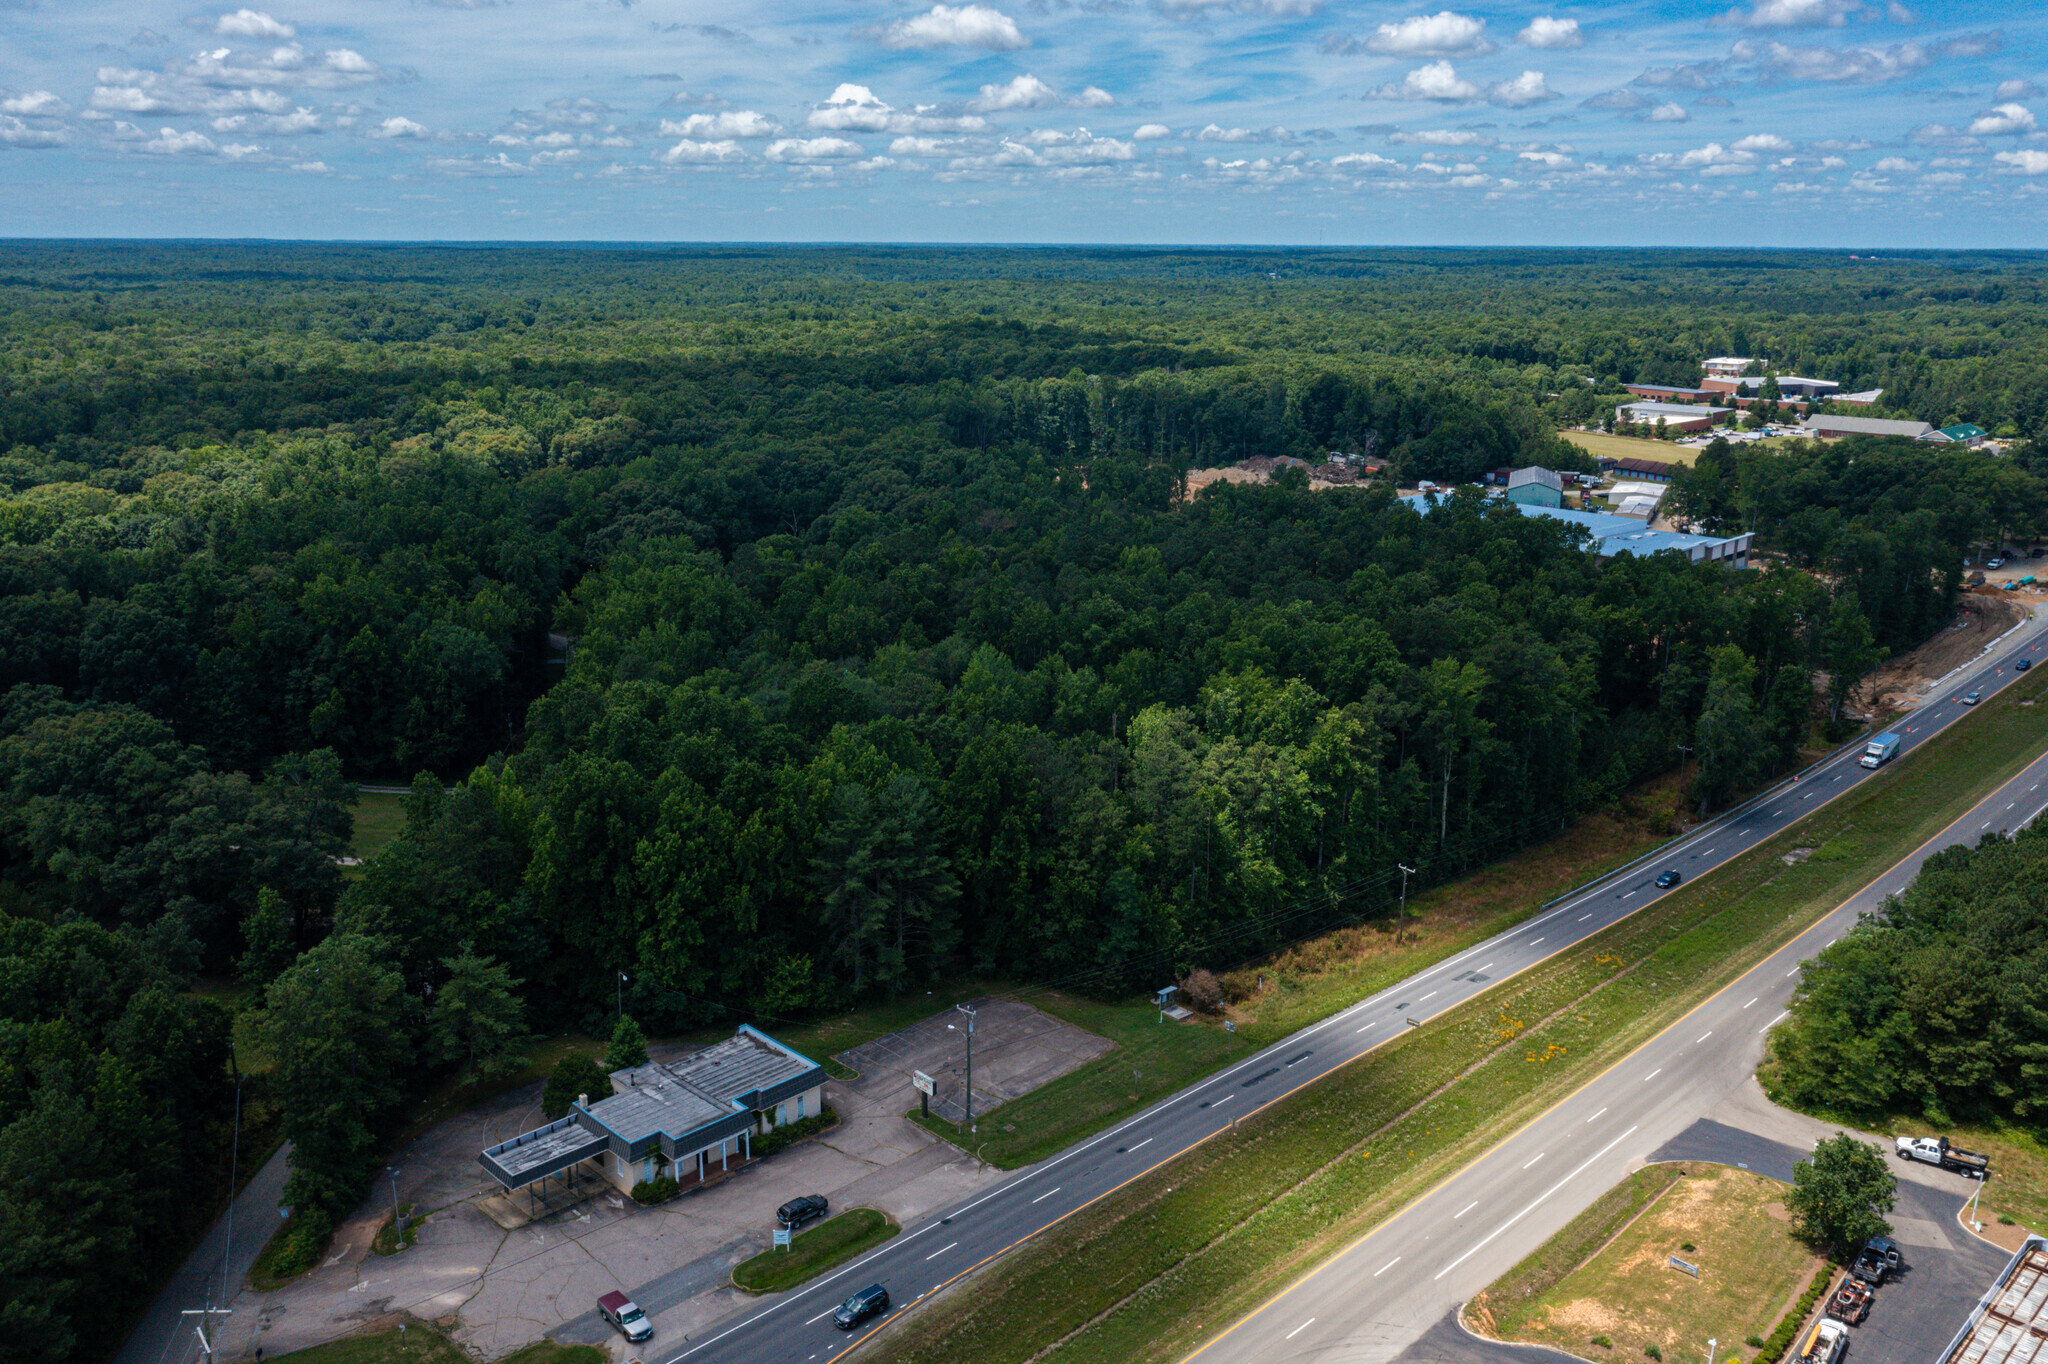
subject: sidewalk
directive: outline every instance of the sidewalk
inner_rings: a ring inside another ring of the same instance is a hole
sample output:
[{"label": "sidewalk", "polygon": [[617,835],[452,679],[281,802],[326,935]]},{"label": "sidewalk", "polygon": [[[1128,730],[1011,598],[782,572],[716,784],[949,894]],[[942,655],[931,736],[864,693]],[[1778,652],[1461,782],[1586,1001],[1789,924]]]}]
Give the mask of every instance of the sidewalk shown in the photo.
[{"label": "sidewalk", "polygon": [[[233,1307],[247,1275],[279,1221],[278,1209],[287,1175],[288,1144],[280,1146],[237,1197],[163,1289],[114,1358],[114,1364],[186,1364],[200,1354],[194,1328],[199,1319],[182,1317],[179,1313],[222,1303]],[[223,1267],[224,1254],[231,1257]]]}]

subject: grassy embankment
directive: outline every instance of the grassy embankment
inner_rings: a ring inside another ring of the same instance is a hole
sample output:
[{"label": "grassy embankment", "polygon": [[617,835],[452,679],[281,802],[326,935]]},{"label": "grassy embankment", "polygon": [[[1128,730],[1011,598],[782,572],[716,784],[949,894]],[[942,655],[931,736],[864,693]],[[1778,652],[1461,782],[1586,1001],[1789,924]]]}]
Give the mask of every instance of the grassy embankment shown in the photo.
[{"label": "grassy embankment", "polygon": [[[1783,1201],[1787,1185],[1718,1164],[1649,1166],[1623,1181],[1521,1264],[1478,1296],[1467,1313],[1500,1338],[1548,1346],[1587,1358],[1644,1359],[1652,1346],[1665,1364],[1705,1364],[1709,1337],[1720,1342],[1720,1358],[1739,1364],[1744,1341],[1766,1338],[1826,1262],[1794,1235]],[[1688,1277],[1668,1264],[1674,1254],[1699,1268],[1699,1278]]]},{"label": "grassy embankment", "polygon": [[[273,1358],[275,1364],[473,1364],[471,1357],[436,1329],[420,1322],[408,1322],[404,1331],[395,1328],[353,1336]],[[606,1352],[588,1345],[566,1345],[544,1339],[503,1358],[497,1364],[608,1364]]]},{"label": "grassy embankment", "polygon": [[883,1212],[863,1208],[846,1211],[792,1238],[789,1250],[771,1249],[738,1264],[731,1273],[734,1285],[751,1293],[770,1293],[792,1288],[893,1238],[901,1228]]},{"label": "grassy embankment", "polygon": [[[1586,942],[1462,1005],[1098,1201],[988,1271],[969,1293],[952,1295],[915,1314],[915,1328],[885,1331],[877,1356],[897,1361],[1024,1360],[1046,1352],[1063,1361],[1171,1360],[1181,1356],[1695,1006],[1941,829],[2039,752],[2048,735],[2048,709],[2020,706],[2048,689],[2048,677],[2023,681],[1964,724],[1786,833]],[[1820,853],[1788,865],[1783,854],[1803,845]]]},{"label": "grassy embankment", "polygon": [[1410,919],[1397,944],[1391,922],[1373,922],[1324,934],[1222,977],[1235,1036],[1216,1026],[1162,1026],[1148,1001],[1109,1004],[1054,992],[1027,992],[1017,996],[1055,1016],[1118,1043],[1116,1050],[992,1112],[971,1140],[952,1122],[911,1111],[911,1120],[1002,1168],[1015,1168],[1043,1158],[1138,1111],[1252,1050],[1282,1038],[1520,921],[1582,881],[1633,859],[1669,837],[1678,813],[1677,782],[1666,778],[1640,787],[1615,808],[1585,816],[1563,835],[1410,900]]}]

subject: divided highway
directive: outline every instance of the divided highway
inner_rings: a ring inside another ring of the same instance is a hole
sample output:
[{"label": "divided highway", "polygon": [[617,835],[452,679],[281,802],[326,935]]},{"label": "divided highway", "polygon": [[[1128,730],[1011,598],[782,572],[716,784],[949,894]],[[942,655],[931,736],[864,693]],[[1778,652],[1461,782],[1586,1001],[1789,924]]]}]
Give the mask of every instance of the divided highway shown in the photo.
[{"label": "divided highway", "polygon": [[[828,1320],[838,1301],[869,1283],[882,1283],[893,1296],[890,1318],[1079,1209],[1262,1107],[1395,1036],[1409,1020],[1426,1020],[1601,930],[1665,893],[1652,884],[1667,869],[1691,879],[1737,857],[1871,776],[1851,751],[1839,753],[1647,858],[1577,891],[1541,914],[1204,1079],[1124,1122],[901,1234],[876,1252],[681,1345],[654,1346],[647,1357],[665,1364],[775,1364],[836,1358],[875,1330],[879,1321],[847,1334]],[[1791,988],[1786,970],[1852,922],[1858,898],[1750,974],[1747,994],[1734,987],[1688,1017],[1699,1033],[1676,1028],[1645,1047],[1637,1087],[1588,1104],[1585,1096],[1622,1084],[1613,1070],[1395,1217],[1205,1349],[1215,1360],[1386,1359],[1545,1238],[1638,1158],[1684,1127],[1753,1067],[1762,1034]],[[1974,690],[1988,697],[2015,679],[2014,662],[2043,658],[2045,622],[2031,618],[1938,688],[1939,696],[1900,722],[1903,757],[1968,712],[1960,697]],[[1951,829],[1957,841],[1973,841],[1984,827],[2007,827],[2028,815],[2048,775],[2046,758]],[[1870,903],[1905,882],[1937,839],[1866,891]],[[1739,994],[1727,1019],[1711,1013]]]}]

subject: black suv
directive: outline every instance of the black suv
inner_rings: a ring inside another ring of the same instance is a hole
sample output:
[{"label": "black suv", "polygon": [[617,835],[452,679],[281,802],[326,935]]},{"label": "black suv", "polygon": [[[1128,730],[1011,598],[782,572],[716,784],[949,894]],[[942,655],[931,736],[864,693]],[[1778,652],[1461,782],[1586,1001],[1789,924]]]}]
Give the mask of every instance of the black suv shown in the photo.
[{"label": "black suv", "polygon": [[1654,884],[1658,889],[1667,889],[1680,883],[1682,879],[1681,873],[1675,869],[1666,871],[1657,877]]},{"label": "black suv", "polygon": [[850,1330],[869,1318],[886,1311],[890,1302],[887,1290],[880,1285],[873,1285],[850,1296],[834,1312],[832,1320],[837,1329]]},{"label": "black suv", "polygon": [[824,1217],[828,1210],[828,1200],[820,1195],[808,1195],[790,1201],[779,1208],[776,1215],[778,1220],[783,1226],[793,1229],[812,1219]]}]

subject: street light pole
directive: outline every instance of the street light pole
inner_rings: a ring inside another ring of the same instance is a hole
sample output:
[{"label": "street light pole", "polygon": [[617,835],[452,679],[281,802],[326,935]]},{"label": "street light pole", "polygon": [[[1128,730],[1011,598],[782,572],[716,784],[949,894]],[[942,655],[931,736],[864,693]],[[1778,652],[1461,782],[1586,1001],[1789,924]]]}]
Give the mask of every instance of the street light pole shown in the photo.
[{"label": "street light pole", "polygon": [[1978,1171],[1975,1176],[1977,1185],[1971,1201],[1972,1206],[1971,1215],[1973,1230],[1981,1231],[1983,1227],[1982,1221],[1978,1219],[1977,1214],[1981,1207],[1981,1191],[1989,1171]]},{"label": "street light pole", "polygon": [[615,997],[617,1020],[622,1022],[623,1014],[622,994],[623,984],[628,982],[629,978],[623,971],[618,971],[615,986]]},{"label": "street light pole", "polygon": [[966,1095],[965,1106],[966,1120],[971,1132],[976,1130],[973,1120],[972,1101],[972,1044],[976,1011],[971,1005],[962,1003],[955,1006],[957,1010],[966,1016]]},{"label": "street light pole", "polygon": [[1708,1364],[1713,1364],[1718,1342],[1715,1338],[1709,1338],[1710,1351]]},{"label": "street light pole", "polygon": [[404,1221],[400,1208],[396,1181],[401,1169],[387,1166],[387,1174],[390,1179],[393,1203],[395,1232],[394,1247],[401,1247],[405,1228]]},{"label": "street light pole", "polygon": [[1399,917],[1397,921],[1397,946],[1401,941],[1405,931],[1406,903],[1406,884],[1408,876],[1415,874],[1415,870],[1403,864],[1397,863],[1397,867],[1402,876]]}]

